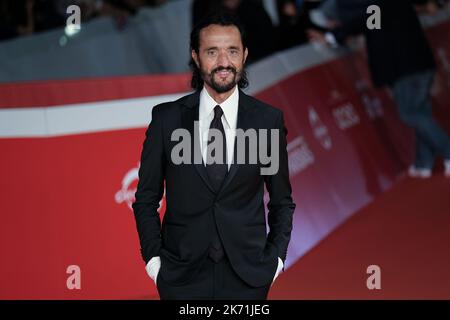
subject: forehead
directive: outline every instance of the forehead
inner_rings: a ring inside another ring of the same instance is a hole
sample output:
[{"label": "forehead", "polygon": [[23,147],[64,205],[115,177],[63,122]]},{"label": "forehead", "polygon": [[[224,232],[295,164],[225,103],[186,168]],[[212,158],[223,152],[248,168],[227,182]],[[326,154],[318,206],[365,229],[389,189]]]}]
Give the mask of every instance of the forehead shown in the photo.
[{"label": "forehead", "polygon": [[200,47],[208,46],[242,46],[241,36],[239,29],[235,26],[209,25],[201,30],[199,36],[199,43]]}]

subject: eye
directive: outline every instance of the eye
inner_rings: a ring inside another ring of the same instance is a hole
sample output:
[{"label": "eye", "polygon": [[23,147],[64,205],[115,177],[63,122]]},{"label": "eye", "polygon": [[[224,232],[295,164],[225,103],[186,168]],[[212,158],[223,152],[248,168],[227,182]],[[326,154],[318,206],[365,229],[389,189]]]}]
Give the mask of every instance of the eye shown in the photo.
[{"label": "eye", "polygon": [[231,49],[230,52],[232,55],[236,55],[240,52],[236,49]]},{"label": "eye", "polygon": [[216,53],[216,51],[214,50],[208,50],[207,53],[208,56],[214,56]]}]

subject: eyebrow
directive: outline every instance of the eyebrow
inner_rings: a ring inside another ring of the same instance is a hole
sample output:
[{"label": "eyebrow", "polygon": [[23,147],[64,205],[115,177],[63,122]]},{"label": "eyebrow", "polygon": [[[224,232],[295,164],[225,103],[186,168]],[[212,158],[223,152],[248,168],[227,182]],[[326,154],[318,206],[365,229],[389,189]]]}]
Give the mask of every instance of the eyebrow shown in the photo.
[{"label": "eyebrow", "polygon": [[[207,47],[209,48],[205,48],[204,51],[214,50],[218,50],[220,48],[216,47]],[[234,49],[239,50],[240,48],[236,46],[231,46],[226,49]]]}]

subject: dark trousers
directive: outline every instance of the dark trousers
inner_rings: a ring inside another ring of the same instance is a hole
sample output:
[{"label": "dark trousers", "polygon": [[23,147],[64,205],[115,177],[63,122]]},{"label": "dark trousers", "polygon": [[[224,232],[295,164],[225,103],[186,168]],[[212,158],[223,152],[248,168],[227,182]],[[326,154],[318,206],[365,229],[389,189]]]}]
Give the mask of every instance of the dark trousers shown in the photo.
[{"label": "dark trousers", "polygon": [[400,119],[405,123],[415,129],[416,147],[415,166],[419,168],[427,168],[432,169],[436,155],[440,155],[446,159],[450,159],[450,139],[446,132],[439,125],[435,120],[432,113],[431,97],[429,96],[434,74],[433,70],[426,71],[406,76],[394,82],[393,89],[394,97],[398,108]]},{"label": "dark trousers", "polygon": [[209,258],[205,260],[198,273],[190,282],[181,286],[175,286],[166,282],[159,275],[157,278],[157,287],[161,300],[174,300],[178,299],[195,300],[237,300],[241,299],[254,300],[263,300],[267,299],[267,295],[271,284],[261,287],[251,287],[239,277],[233,269],[226,255],[222,260],[216,263]]}]

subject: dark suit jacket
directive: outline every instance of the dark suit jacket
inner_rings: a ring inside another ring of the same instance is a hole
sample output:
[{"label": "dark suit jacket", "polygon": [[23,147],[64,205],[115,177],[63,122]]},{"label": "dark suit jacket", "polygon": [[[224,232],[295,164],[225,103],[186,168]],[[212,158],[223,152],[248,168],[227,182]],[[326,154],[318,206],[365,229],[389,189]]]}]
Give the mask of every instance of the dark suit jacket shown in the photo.
[{"label": "dark suit jacket", "polygon": [[[337,0],[337,5],[340,13],[342,26],[332,31],[334,35],[340,43],[347,36],[361,33],[365,35],[369,64],[373,82],[377,86],[391,85],[400,78],[419,72],[435,68],[435,63],[432,51],[412,3],[418,2],[411,0],[375,0],[371,1],[363,0]],[[379,6],[381,10],[381,29],[368,30],[366,23],[369,16],[366,12],[368,4],[374,4]]]},{"label": "dark suit jacket", "polygon": [[[216,222],[226,252],[232,266],[239,276],[250,285],[256,287],[266,285],[271,282],[276,270],[279,256],[284,262],[292,228],[292,218],[295,207],[291,197],[291,187],[289,179],[286,139],[287,131],[285,127],[282,112],[247,95],[240,91],[238,111],[237,128],[248,129],[279,129],[279,169],[276,174],[269,176],[260,175],[260,168],[264,165],[258,160],[258,164],[241,164],[233,163],[219,192],[214,192],[203,164],[174,164],[171,159],[171,150],[180,141],[171,141],[171,133],[178,128],[187,129],[194,138],[194,122],[199,117],[199,91],[175,101],[155,106],[152,112],[152,120],[147,130],[142,152],[138,186],[133,205],[143,258],[146,263],[154,256],[160,256],[162,261],[159,275],[164,281],[175,285],[185,283],[195,276],[201,264],[207,256],[211,233]],[[270,195],[268,219],[270,230],[267,236],[265,213],[263,201],[264,184]],[[166,190],[166,210],[162,225],[157,210],[164,191],[164,181]],[[192,152],[200,153],[200,148],[195,148],[192,143]]]}]

